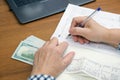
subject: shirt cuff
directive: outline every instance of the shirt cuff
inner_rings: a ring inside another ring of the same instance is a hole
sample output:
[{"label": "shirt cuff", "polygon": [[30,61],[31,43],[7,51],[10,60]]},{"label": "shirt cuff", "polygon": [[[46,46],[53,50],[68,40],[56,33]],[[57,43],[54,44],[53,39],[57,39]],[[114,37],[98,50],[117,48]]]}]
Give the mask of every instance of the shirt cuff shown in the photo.
[{"label": "shirt cuff", "polygon": [[41,74],[37,75],[33,75],[28,78],[28,80],[55,80],[55,78],[53,76],[44,74]]},{"label": "shirt cuff", "polygon": [[120,42],[118,45],[118,50],[120,50]]}]

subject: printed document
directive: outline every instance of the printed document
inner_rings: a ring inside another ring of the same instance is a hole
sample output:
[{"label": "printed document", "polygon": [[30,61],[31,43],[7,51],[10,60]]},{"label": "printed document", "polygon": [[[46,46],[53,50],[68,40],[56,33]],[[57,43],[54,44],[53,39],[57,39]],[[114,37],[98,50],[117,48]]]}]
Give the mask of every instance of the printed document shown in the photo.
[{"label": "printed document", "polygon": [[[120,80],[120,51],[113,47],[109,45],[100,43],[94,43],[92,42],[88,44],[81,44],[73,41],[71,37],[68,37],[70,25],[71,25],[71,22],[74,17],[83,16],[88,16],[95,10],[87,8],[74,5],[70,4],[69,4],[60,21],[52,37],[56,37],[60,40],[58,41],[67,41],[69,44],[69,46],[65,53],[66,55],[68,51],[73,51],[75,52],[75,56],[72,62],[65,71],[64,73],[68,73],[64,75],[66,76],[67,74],[67,79],[72,80],[83,80],[85,79],[79,79],[81,78],[81,74],[87,77],[85,80],[92,80],[96,79],[101,80]],[[98,12],[93,18],[95,21],[104,26],[108,28],[120,28],[120,15],[118,14],[111,13],[103,11]],[[73,74],[79,75],[78,77],[74,78]],[[68,74],[71,75],[69,79],[68,77]],[[62,79],[65,77],[61,77],[60,79]],[[91,76],[91,79],[90,78]],[[59,78],[58,79],[59,80]]]}]

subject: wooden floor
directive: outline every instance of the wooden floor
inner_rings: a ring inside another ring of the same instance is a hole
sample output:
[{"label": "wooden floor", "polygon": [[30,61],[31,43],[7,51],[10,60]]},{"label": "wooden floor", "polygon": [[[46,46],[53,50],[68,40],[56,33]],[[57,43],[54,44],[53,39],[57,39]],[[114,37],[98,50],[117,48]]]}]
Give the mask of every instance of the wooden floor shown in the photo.
[{"label": "wooden floor", "polygon": [[[32,68],[32,66],[19,61],[18,61],[11,59],[11,56],[20,42],[21,41],[25,39],[27,37],[31,35],[34,35],[44,40],[49,40],[50,37],[54,31],[60,19],[63,14],[63,12],[58,14],[56,14],[52,16],[42,19],[26,24],[19,24],[19,23],[16,18],[10,10],[8,6],[8,5],[5,0],[0,0],[0,80],[26,80],[29,75],[30,75]],[[101,7],[103,11],[106,11],[114,13],[120,14],[120,0],[95,0],[97,1],[83,6],[86,7],[95,9],[99,6]]]}]

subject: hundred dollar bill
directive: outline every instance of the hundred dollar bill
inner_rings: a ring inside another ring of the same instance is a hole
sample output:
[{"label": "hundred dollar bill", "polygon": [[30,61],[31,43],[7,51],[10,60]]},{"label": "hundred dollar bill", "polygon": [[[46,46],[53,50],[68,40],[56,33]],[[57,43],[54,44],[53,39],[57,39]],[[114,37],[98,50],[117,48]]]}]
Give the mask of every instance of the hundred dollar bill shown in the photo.
[{"label": "hundred dollar bill", "polygon": [[32,35],[31,36],[25,39],[24,42],[38,48],[42,47],[42,46],[45,42],[45,41],[39,38]]},{"label": "hundred dollar bill", "polygon": [[12,56],[12,58],[18,60],[32,65],[33,64],[34,56],[35,52],[39,49],[38,48],[42,47],[42,46],[45,42],[45,41],[36,37],[32,35],[33,36],[30,36],[23,41],[21,41],[21,42],[15,51]]},{"label": "hundred dollar bill", "polygon": [[32,65],[33,63],[34,56],[35,52],[39,49],[37,48],[32,46],[26,43],[25,43],[22,41],[17,48],[12,56],[13,59],[20,60],[21,61]]}]

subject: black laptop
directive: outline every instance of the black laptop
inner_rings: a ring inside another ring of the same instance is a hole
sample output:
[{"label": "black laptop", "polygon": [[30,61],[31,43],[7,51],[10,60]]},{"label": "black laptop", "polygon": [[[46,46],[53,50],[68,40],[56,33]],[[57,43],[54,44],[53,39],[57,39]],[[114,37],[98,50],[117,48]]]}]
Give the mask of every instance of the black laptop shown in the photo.
[{"label": "black laptop", "polygon": [[9,4],[10,8],[14,13],[18,19],[20,23],[25,23],[29,22],[42,18],[46,17],[59,12],[64,11],[68,4],[69,3],[77,5],[81,5],[91,2],[96,1],[94,0],[7,0],[8,4]]}]

